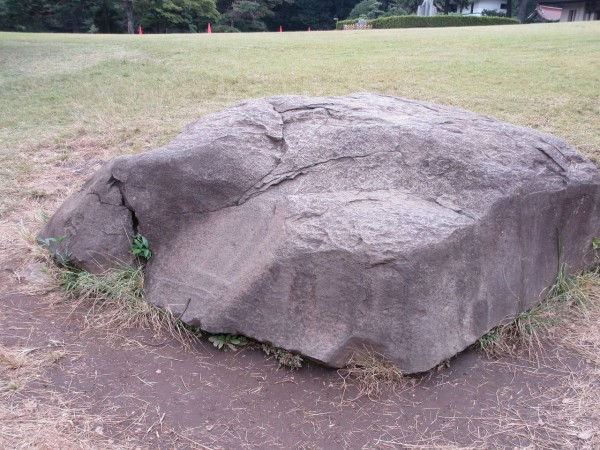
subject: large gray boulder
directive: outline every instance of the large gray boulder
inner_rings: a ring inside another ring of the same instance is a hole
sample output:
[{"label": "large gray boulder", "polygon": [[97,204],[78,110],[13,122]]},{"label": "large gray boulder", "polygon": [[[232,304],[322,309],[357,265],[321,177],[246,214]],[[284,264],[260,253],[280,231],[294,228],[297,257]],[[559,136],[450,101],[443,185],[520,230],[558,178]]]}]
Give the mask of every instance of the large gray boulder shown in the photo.
[{"label": "large gray boulder", "polygon": [[70,197],[42,231],[41,238],[65,236],[75,265],[96,272],[118,262],[132,264],[130,240],[137,231],[147,237],[154,253],[146,268],[147,300],[182,315],[182,320],[211,332],[240,334],[294,351],[333,367],[344,366],[354,352],[368,349],[389,358],[407,373],[424,371],[466,348],[491,328],[540,302],[558,272],[559,240],[563,248],[561,258],[573,272],[593,263],[592,238],[600,235],[600,174],[593,164],[558,138],[455,108],[373,94],[359,94],[333,98],[277,97],[250,101],[192,123],[170,144],[145,154],[119,157],[105,165],[79,192]]}]

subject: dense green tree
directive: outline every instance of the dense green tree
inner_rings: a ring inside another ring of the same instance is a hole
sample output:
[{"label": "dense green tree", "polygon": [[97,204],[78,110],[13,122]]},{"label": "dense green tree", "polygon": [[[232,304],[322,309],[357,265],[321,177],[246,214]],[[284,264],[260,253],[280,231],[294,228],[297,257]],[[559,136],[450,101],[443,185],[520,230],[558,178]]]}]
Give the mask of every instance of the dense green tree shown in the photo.
[{"label": "dense green tree", "polygon": [[213,22],[218,19],[219,14],[216,8],[215,0],[132,0],[133,11],[133,15],[138,24],[148,31],[153,31],[159,33],[170,31],[173,32],[195,32],[205,28],[208,22]]},{"label": "dense green tree", "polygon": [[69,31],[76,33],[89,31],[93,22],[93,13],[100,4],[101,0],[63,0],[57,1],[52,17],[54,28]]},{"label": "dense green tree", "polygon": [[362,0],[334,0],[336,11],[336,16],[340,20],[346,19],[351,11],[357,3],[358,3]]},{"label": "dense green tree", "polygon": [[[385,16],[395,16],[408,14],[407,9],[408,11],[407,5],[408,1],[404,0],[387,0],[383,1],[373,0],[363,0],[355,6],[349,14],[348,18],[353,19],[361,17],[369,19]],[[416,9],[422,0],[415,0],[411,2],[410,8],[416,12]]]},{"label": "dense green tree", "polygon": [[120,33],[124,31],[123,26],[123,13],[113,0],[101,0],[95,9],[93,15],[93,27],[90,27],[90,31],[93,31],[101,33]]},{"label": "dense green tree", "polygon": [[45,10],[44,2],[29,1],[9,0],[0,0],[0,25],[2,30],[19,31],[37,31],[45,29],[41,14],[35,12]]},{"label": "dense green tree", "polygon": [[266,22],[275,15],[274,8],[284,3],[289,4],[293,4],[294,0],[219,0],[217,5],[221,13],[221,17],[217,24],[217,30],[227,27],[231,30],[248,31],[267,31],[268,28]]},{"label": "dense green tree", "polygon": [[287,30],[291,31],[302,30],[307,30],[309,27],[314,30],[322,30],[333,29],[335,26],[335,18],[338,17],[334,0],[295,0],[292,4],[286,3],[279,6],[274,10],[275,14],[269,19],[267,23],[270,29],[276,29],[281,25]]},{"label": "dense green tree", "polygon": [[350,19],[356,19],[360,18],[373,19],[378,17],[384,14],[384,12],[381,8],[383,4],[377,0],[363,0],[354,7],[351,11],[348,17]]},{"label": "dense green tree", "polygon": [[222,15],[217,25],[217,31],[220,26],[226,25],[232,29],[235,29],[241,31],[266,31],[267,27],[262,19],[268,14],[261,10],[261,5],[257,1],[241,0],[233,3],[229,9]]},{"label": "dense green tree", "polygon": [[123,32],[134,33],[139,25],[150,31],[159,32],[173,31],[182,32],[193,32],[205,28],[208,21],[216,21],[219,17],[215,0],[0,0],[0,29],[19,31],[91,32]]},{"label": "dense green tree", "polygon": [[133,34],[135,30],[134,13],[134,0],[117,0],[117,4],[119,5],[123,12],[125,17],[126,29],[126,33]]},{"label": "dense green tree", "polygon": [[400,0],[392,0],[384,3],[385,12],[382,16],[396,16],[407,15],[408,13],[406,9]]},{"label": "dense green tree", "polygon": [[438,14],[442,13],[448,15],[451,11],[451,0],[434,0],[434,4],[437,8]]},{"label": "dense green tree", "polygon": [[88,31],[93,21],[93,13],[102,0],[3,0],[0,9],[2,16],[0,23],[3,29],[18,31],[48,31],[75,32]]},{"label": "dense green tree", "polygon": [[418,7],[424,0],[393,0],[387,2],[387,10],[390,11],[390,9],[398,11],[398,10],[403,11],[403,14],[388,14],[392,15],[416,14]]},{"label": "dense green tree", "polygon": [[[274,9],[275,15],[270,18],[266,21],[269,29],[274,30],[278,29],[279,25],[283,26],[284,30],[294,31],[295,30],[307,30],[308,26],[315,30],[325,30],[334,28],[336,19],[341,20],[346,19],[351,11],[361,0],[295,0],[293,4],[283,3]],[[381,0],[383,10],[394,0]]]}]

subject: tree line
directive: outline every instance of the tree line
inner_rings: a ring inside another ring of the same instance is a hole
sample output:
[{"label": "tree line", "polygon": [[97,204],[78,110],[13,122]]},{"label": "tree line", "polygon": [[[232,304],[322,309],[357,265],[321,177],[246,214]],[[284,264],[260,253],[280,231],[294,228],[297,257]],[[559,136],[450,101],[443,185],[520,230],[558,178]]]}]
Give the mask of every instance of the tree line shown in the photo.
[{"label": "tree line", "polygon": [[[305,30],[310,27],[314,30],[334,29],[335,21],[350,18],[372,18],[395,15],[414,14],[422,0],[122,0],[0,0],[0,31],[28,31],[90,33],[136,33],[140,26],[145,33],[204,32],[210,22],[214,31],[223,32],[276,31],[281,26],[287,31]],[[439,11],[447,14],[468,5],[473,0],[434,0]],[[520,0],[519,16],[525,13],[528,0]],[[513,8],[512,1],[508,0],[510,14]]]}]

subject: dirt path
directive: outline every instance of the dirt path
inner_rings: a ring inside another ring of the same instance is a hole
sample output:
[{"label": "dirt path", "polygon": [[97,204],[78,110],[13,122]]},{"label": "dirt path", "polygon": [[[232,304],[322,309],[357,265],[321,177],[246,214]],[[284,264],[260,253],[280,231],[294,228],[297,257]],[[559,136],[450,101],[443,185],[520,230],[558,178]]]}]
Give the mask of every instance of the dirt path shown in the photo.
[{"label": "dirt path", "polygon": [[[373,400],[360,395],[358,381],[341,377],[337,372],[310,364],[295,372],[281,368],[258,349],[244,348],[237,352],[216,350],[206,339],[186,349],[178,342],[138,329],[122,334],[86,327],[84,310],[73,311],[68,301],[52,305],[48,298],[21,294],[16,279],[5,269],[1,278],[4,294],[0,295],[0,345],[10,349],[61,350],[58,360],[40,369],[16,390],[0,389],[0,401],[7,410],[22,407],[32,400],[39,406],[59,399],[64,408],[80,411],[71,431],[79,442],[72,442],[74,448],[106,448],[292,449],[452,448],[456,447],[491,448],[594,448],[598,441],[588,415],[576,417],[571,404],[582,396],[572,384],[587,377],[591,368],[559,347],[538,352],[539,360],[504,358],[493,361],[474,351],[464,352],[444,367],[418,377],[407,378],[405,383]],[[4,425],[0,430],[0,442],[11,442]],[[13,372],[0,372],[0,381],[19,376]],[[59,443],[46,442],[44,448],[65,448]],[[8,419],[0,414],[0,424]]]}]

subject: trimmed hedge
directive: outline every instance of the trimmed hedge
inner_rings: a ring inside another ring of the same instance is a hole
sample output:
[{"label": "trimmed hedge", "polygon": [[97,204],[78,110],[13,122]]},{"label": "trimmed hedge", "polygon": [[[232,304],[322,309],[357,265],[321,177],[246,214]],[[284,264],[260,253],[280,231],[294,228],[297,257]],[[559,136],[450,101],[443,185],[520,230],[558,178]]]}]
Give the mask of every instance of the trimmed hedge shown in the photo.
[{"label": "trimmed hedge", "polygon": [[343,30],[343,26],[357,23],[358,19],[348,19],[346,20],[341,20],[336,23],[336,29],[339,30]]},{"label": "trimmed hedge", "polygon": [[[454,27],[469,26],[502,25],[517,24],[520,22],[516,19],[503,17],[475,16],[465,16],[454,14],[452,15],[418,16],[414,15],[382,17],[377,19],[367,21],[375,29],[408,28],[431,27]],[[358,22],[355,20],[346,20],[342,21],[338,21],[336,28],[342,30],[344,24],[352,24]]]}]

